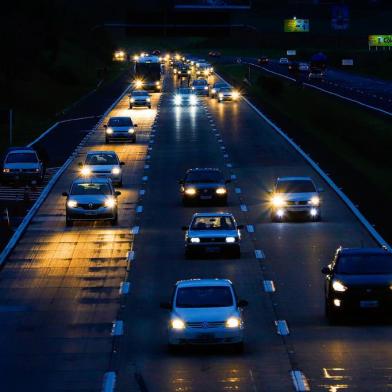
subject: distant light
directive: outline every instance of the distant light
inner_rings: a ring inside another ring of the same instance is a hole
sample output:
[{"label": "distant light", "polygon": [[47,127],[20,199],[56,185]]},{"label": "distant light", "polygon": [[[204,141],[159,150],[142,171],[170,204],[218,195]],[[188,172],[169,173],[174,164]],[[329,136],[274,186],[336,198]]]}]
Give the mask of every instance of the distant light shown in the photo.
[{"label": "distant light", "polygon": [[297,19],[295,15],[293,18],[295,21]]}]

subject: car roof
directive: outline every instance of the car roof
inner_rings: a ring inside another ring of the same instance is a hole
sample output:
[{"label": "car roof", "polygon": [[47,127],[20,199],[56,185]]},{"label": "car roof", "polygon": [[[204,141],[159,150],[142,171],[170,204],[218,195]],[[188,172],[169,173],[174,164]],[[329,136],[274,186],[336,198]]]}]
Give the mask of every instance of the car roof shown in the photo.
[{"label": "car roof", "polygon": [[200,78],[193,80],[192,84],[193,83],[202,81],[208,84],[208,81],[204,78]]},{"label": "car roof", "polygon": [[37,153],[34,149],[26,147],[11,147],[13,148],[9,148],[6,153],[7,155],[11,153],[33,153],[37,154]]},{"label": "car roof", "polygon": [[115,119],[127,119],[131,120],[131,117],[129,116],[113,116],[115,117],[110,117],[109,121],[110,120]]},{"label": "car roof", "polygon": [[207,213],[194,213],[193,218],[200,217],[223,217],[227,216],[232,217],[234,218],[233,214],[229,212],[214,212],[210,213],[205,212]]},{"label": "car roof", "polygon": [[87,155],[104,154],[108,154],[117,155],[115,151],[111,150],[92,150],[94,151],[89,151],[88,150]]},{"label": "car roof", "polygon": [[77,184],[89,182],[92,183],[99,183],[106,184],[104,183],[111,184],[111,182],[112,182],[110,178],[98,177],[91,177],[87,178],[78,178],[73,180],[72,184]]},{"label": "car roof", "polygon": [[218,168],[211,168],[205,167],[207,168],[202,168],[196,167],[198,168],[192,168],[187,170],[187,174],[188,172],[199,171],[211,171],[220,172],[222,171]]},{"label": "car roof", "polygon": [[221,279],[215,278],[217,279],[195,279],[181,280],[176,283],[177,288],[178,287],[193,287],[212,286],[221,286],[232,287],[232,283],[230,280],[226,279]]},{"label": "car roof", "polygon": [[367,247],[369,248],[340,248],[339,250],[339,254],[342,255],[365,255],[390,254],[392,253],[383,248],[373,248]]},{"label": "car roof", "polygon": [[279,177],[278,176],[277,181],[281,182],[288,181],[309,181],[313,182],[313,181],[310,177],[306,176],[289,176],[287,177]]}]

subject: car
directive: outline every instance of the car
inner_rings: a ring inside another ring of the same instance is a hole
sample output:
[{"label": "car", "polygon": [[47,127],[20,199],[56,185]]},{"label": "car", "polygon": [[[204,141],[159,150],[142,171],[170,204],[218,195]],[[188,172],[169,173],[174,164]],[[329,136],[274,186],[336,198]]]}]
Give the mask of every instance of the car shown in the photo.
[{"label": "car", "polygon": [[240,231],[244,227],[241,225],[237,225],[233,215],[227,212],[219,212],[217,213],[195,213],[192,218],[191,222],[189,226],[183,226],[182,229],[186,231],[185,238],[185,254],[186,258],[192,258],[195,254],[221,253],[226,254],[234,258],[240,258],[240,247],[241,235]]},{"label": "car", "polygon": [[45,166],[38,154],[33,148],[27,147],[12,147],[7,150],[3,163],[2,174],[2,180],[4,183],[17,182],[25,183],[29,182],[34,184],[43,182],[45,171]]},{"label": "car", "polygon": [[197,104],[197,97],[195,93],[193,92],[191,88],[185,87],[182,87],[178,88],[174,97],[174,105],[177,106],[185,105],[186,106],[193,106]]},{"label": "car", "polygon": [[113,189],[112,181],[108,178],[102,178],[93,177],[89,178],[77,178],[72,183],[69,192],[63,192],[62,196],[66,197],[66,226],[72,226],[75,221],[86,221],[109,220],[112,225],[116,225],[118,221],[118,216],[117,197],[122,193]]},{"label": "car", "polygon": [[213,67],[208,63],[203,62],[201,63],[196,63],[198,64],[196,68],[196,76],[199,77],[208,77],[213,71]]},{"label": "car", "polygon": [[217,203],[221,205],[227,205],[228,191],[226,184],[230,183],[230,180],[226,180],[220,170],[216,168],[194,168],[187,171],[183,179],[179,181],[183,204],[186,205],[193,203],[208,202]]},{"label": "car", "polygon": [[113,141],[130,141],[134,143],[136,142],[136,133],[135,129],[137,126],[137,124],[133,124],[131,117],[111,117],[106,125],[104,125],[105,131],[105,141],[107,144]]},{"label": "car", "polygon": [[146,91],[142,90],[134,90],[129,96],[129,108],[131,109],[134,107],[147,107],[151,110],[151,98],[150,94]]},{"label": "car", "polygon": [[383,310],[389,315],[392,308],[392,292],[391,288],[392,276],[392,253],[384,248],[338,248],[332,261],[328,266],[323,268],[322,272],[325,276],[325,309],[327,318],[332,322],[338,321],[345,315],[351,311],[370,310]]},{"label": "car", "polygon": [[176,74],[178,79],[185,78],[189,79],[191,75],[191,71],[188,65],[186,64],[181,64],[177,69],[177,70]]},{"label": "car", "polygon": [[211,57],[219,57],[221,56],[221,52],[217,51],[211,51],[207,54]]},{"label": "car", "polygon": [[316,221],[321,219],[321,209],[320,211],[321,199],[319,193],[322,192],[322,188],[317,189],[313,181],[310,177],[302,176],[304,177],[281,177],[276,180],[274,189],[269,191],[271,195],[271,221],[280,221],[290,216],[294,217],[296,215],[304,215],[312,220]]},{"label": "car", "polygon": [[216,98],[218,93],[219,93],[220,88],[229,87],[230,87],[227,83],[223,82],[215,82],[212,86],[211,90],[210,91],[210,97],[212,98]]},{"label": "car", "polygon": [[191,89],[198,95],[203,95],[208,96],[209,94],[209,88],[208,81],[205,79],[197,79],[193,81],[191,85]]},{"label": "car", "polygon": [[84,163],[79,162],[80,172],[83,177],[97,177],[110,178],[113,184],[120,186],[124,185],[123,184],[122,167],[125,163],[120,161],[117,155],[114,151],[89,151],[86,156]]},{"label": "car", "polygon": [[258,62],[259,64],[263,64],[264,65],[269,63],[269,58],[266,56],[260,56],[262,57],[258,58]]},{"label": "car", "polygon": [[308,72],[309,70],[309,64],[304,62],[300,62],[298,66],[299,71],[304,72]]},{"label": "car", "polygon": [[286,65],[290,63],[288,59],[289,58],[280,58],[279,60],[279,64]]},{"label": "car", "polygon": [[248,305],[247,301],[238,299],[232,282],[227,279],[190,279],[176,282],[170,303],[161,303],[160,307],[171,311],[168,322],[168,343],[170,349],[188,345],[233,345],[237,350],[242,351],[243,347],[245,326],[243,316],[243,308]]},{"label": "car", "polygon": [[223,87],[221,88],[220,88],[217,94],[218,100],[218,102],[229,101],[238,101],[240,97],[240,92],[232,87]]}]

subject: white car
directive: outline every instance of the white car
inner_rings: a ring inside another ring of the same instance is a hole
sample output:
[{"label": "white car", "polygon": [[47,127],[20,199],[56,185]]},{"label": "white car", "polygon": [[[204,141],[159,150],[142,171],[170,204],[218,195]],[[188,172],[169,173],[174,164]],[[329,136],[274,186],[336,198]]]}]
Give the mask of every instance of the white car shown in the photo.
[{"label": "white car", "polygon": [[208,96],[209,94],[209,86],[207,81],[208,80],[200,78],[202,79],[197,79],[192,82],[191,88],[197,95],[201,95]]},{"label": "white car", "polygon": [[271,196],[271,217],[272,221],[281,220],[291,215],[292,216],[300,214],[304,215],[315,221],[322,219],[320,209],[321,201],[319,192],[323,192],[321,188],[317,189],[313,181],[310,177],[282,177],[277,179],[274,190],[270,190]]},{"label": "white car", "polygon": [[289,62],[288,58],[280,58],[279,60],[279,64],[289,64]]},{"label": "white car", "polygon": [[121,187],[123,183],[122,168],[120,167],[124,165],[124,162],[120,162],[120,161],[117,155],[114,151],[89,151],[87,155],[84,163],[80,162],[79,164],[80,168],[80,172],[83,177],[107,178],[111,179],[113,183]]},{"label": "white car", "polygon": [[104,125],[105,131],[105,140],[106,144],[112,141],[130,141],[136,144],[136,133],[135,129],[137,126],[137,124],[133,124],[131,117],[111,117],[108,122],[108,123]]},{"label": "white car", "polygon": [[134,90],[129,96],[129,108],[131,109],[134,107],[147,107],[151,110],[151,98],[150,94],[146,91],[142,90]]},{"label": "white car", "polygon": [[217,94],[218,100],[218,102],[227,101],[238,101],[240,97],[240,92],[235,89],[231,87],[223,87],[221,88],[220,88]]},{"label": "white car", "polygon": [[174,105],[177,106],[183,106],[181,105],[188,106],[195,106],[197,103],[197,97],[194,91],[193,92],[191,88],[183,87],[179,87],[174,97]]},{"label": "white car", "polygon": [[171,348],[189,344],[226,344],[235,346],[241,350],[243,346],[244,334],[243,308],[248,304],[246,300],[238,300],[232,282],[226,279],[193,279],[176,282],[171,303],[163,303],[160,307],[171,310],[168,325],[168,343]]}]

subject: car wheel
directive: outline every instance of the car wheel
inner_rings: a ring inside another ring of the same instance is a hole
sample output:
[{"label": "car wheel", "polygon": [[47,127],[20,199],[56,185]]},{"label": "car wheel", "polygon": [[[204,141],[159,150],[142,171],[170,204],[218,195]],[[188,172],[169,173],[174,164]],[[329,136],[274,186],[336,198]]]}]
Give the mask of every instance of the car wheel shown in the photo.
[{"label": "car wheel", "polygon": [[73,221],[68,219],[68,217],[66,217],[66,227],[72,227],[73,225]]}]

